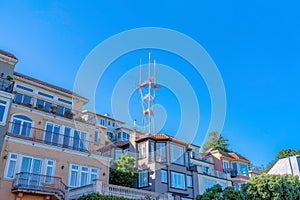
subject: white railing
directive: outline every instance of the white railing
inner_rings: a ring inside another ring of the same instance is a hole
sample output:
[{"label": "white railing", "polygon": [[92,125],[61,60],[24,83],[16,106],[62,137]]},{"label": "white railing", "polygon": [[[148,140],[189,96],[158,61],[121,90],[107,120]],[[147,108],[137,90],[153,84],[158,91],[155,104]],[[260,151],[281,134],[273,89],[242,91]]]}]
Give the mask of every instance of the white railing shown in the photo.
[{"label": "white railing", "polygon": [[211,176],[218,178],[226,179],[230,179],[230,173],[226,173],[216,170],[209,168],[205,168],[204,170],[202,166],[198,166],[197,169],[198,173],[199,173]]},{"label": "white railing", "polygon": [[144,190],[131,188],[115,185],[103,183],[103,182],[99,180],[95,180],[93,184],[88,185],[80,187],[70,189],[68,192],[66,200],[67,199],[76,199],[83,195],[89,194],[92,193],[98,193],[104,195],[120,196],[133,199],[139,199],[141,200],[146,198],[163,200],[171,200],[171,194],[163,194],[147,191]]}]

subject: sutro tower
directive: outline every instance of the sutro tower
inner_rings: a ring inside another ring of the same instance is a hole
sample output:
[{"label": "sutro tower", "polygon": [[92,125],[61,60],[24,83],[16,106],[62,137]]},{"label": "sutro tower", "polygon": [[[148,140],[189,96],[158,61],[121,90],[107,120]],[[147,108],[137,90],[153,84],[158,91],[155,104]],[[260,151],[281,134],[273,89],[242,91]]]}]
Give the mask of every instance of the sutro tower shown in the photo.
[{"label": "sutro tower", "polygon": [[149,51],[148,72],[146,76],[146,80],[143,80],[142,73],[142,60],[140,60],[140,84],[136,85],[139,89],[141,98],[142,108],[142,115],[143,113],[142,120],[142,127],[144,132],[148,132],[149,134],[154,133],[156,132],[155,128],[154,115],[154,106],[156,91],[160,86],[156,84],[156,63],[155,59],[153,64],[151,64],[151,58],[150,53]]}]

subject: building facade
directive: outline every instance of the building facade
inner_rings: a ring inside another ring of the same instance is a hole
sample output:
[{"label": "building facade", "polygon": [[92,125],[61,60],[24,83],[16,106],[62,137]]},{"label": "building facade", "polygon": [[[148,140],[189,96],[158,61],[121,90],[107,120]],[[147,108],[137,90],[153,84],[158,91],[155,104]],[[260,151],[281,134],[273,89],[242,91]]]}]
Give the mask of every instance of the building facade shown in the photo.
[{"label": "building facade", "polygon": [[229,152],[229,153],[218,150],[213,150],[215,151],[210,151],[209,154],[213,157],[215,165],[215,170],[221,171],[230,174],[232,183],[235,188],[235,189],[239,189],[242,184],[246,183],[249,179],[249,177],[250,161],[241,155],[233,152]]},{"label": "building facade", "polygon": [[86,122],[82,117],[82,107],[89,101],[79,95],[67,90],[16,72],[14,74],[14,98],[12,102],[11,109],[8,115],[8,125],[5,133],[2,151],[1,164],[1,183],[0,196],[6,199],[65,199],[68,191],[67,188],[74,188],[92,183],[93,179],[98,179],[108,184],[110,159],[99,154],[97,150],[102,146],[101,141],[105,141],[106,128],[97,124]]}]

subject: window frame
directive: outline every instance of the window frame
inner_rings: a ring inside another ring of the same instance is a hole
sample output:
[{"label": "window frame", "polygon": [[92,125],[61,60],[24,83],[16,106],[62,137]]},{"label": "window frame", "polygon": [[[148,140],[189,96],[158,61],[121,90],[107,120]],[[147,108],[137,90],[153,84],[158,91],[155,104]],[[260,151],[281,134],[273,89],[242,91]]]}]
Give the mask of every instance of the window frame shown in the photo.
[{"label": "window frame", "polygon": [[140,142],[142,143],[138,143],[138,159],[143,159],[147,157],[146,142]]},{"label": "window frame", "polygon": [[[181,165],[185,165],[185,147],[183,146],[172,143],[170,145],[170,162],[173,164]],[[176,154],[175,148],[179,148],[176,150],[182,149],[182,154],[181,152],[177,152]],[[173,158],[174,154],[175,155],[177,154],[181,154],[180,156]],[[175,149],[172,149],[173,148]]]},{"label": "window frame", "polygon": [[186,184],[188,188],[193,188],[193,179],[192,175],[186,175]]},{"label": "window frame", "polygon": [[[163,169],[160,170],[160,175],[161,183],[166,183],[167,185],[168,181],[168,171]],[[162,178],[165,176],[165,179]],[[164,176],[162,175],[165,174]]]},{"label": "window frame", "polygon": [[[0,118],[0,123],[1,125],[5,125],[7,121],[8,112],[9,108],[9,104],[10,104],[9,100],[2,98],[0,98],[0,104],[1,108],[2,106],[4,107],[3,116],[1,120]],[[6,103],[2,103],[2,101],[4,102]]]},{"label": "window frame", "polygon": [[[186,174],[179,172],[175,171],[171,171],[170,174],[170,187],[176,189],[182,190],[186,190],[187,189],[186,184]],[[174,184],[173,173],[174,175],[178,175],[182,176],[183,179],[182,180],[183,187],[178,186],[179,184],[177,186],[177,182],[176,185],[172,185]]]},{"label": "window frame", "polygon": [[[138,188],[144,188],[149,187],[149,170],[147,169],[148,170],[143,170],[138,172]],[[141,181],[140,183],[141,178],[140,175],[143,174],[142,178],[148,177],[147,178],[147,182],[145,182],[143,181],[144,184],[140,185]]]}]

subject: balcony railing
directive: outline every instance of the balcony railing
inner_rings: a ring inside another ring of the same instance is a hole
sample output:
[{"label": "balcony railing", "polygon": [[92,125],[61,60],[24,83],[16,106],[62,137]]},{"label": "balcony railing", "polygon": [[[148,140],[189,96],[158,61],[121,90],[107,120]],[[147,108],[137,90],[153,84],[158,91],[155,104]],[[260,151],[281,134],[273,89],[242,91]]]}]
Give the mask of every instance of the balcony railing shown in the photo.
[{"label": "balcony railing", "polygon": [[72,137],[72,136],[67,135],[45,130],[32,127],[27,125],[23,125],[18,123],[14,123],[10,122],[8,128],[7,135],[41,143],[70,149],[83,152],[87,152],[91,149],[93,144],[89,141],[80,137],[80,135]]},{"label": "balcony railing", "polygon": [[82,120],[81,115],[82,117],[82,112],[70,108],[70,107],[59,104],[56,103],[58,102],[52,102],[48,100],[45,100],[41,98],[38,98],[30,96],[20,93],[16,93],[15,96],[13,103],[24,106],[30,108],[49,113],[63,117],[70,119],[73,119]]},{"label": "balcony railing", "polygon": [[212,163],[214,163],[212,158],[211,156],[207,156],[203,154],[199,153],[197,153],[192,151],[188,153],[190,153],[190,158],[193,159],[206,162],[214,164]]},{"label": "balcony railing", "polygon": [[12,192],[17,191],[24,190],[32,192],[36,192],[55,195],[60,199],[65,199],[65,195],[66,185],[61,181],[63,180],[59,177],[49,176],[38,174],[23,172],[17,174],[16,175],[13,181],[12,188]]},{"label": "balcony railing", "polygon": [[216,170],[206,167],[201,166],[197,166],[197,169],[198,173],[214,177],[219,178],[226,179],[230,179],[230,175],[221,171]]},{"label": "balcony railing", "polygon": [[0,90],[10,93],[14,92],[13,91],[14,86],[14,82],[6,79],[4,78],[0,78]]},{"label": "balcony railing", "polygon": [[109,184],[103,183],[103,182],[99,180],[95,180],[93,184],[71,189],[69,191],[69,196],[65,199],[76,199],[85,194],[85,195],[88,194],[96,192],[103,195],[108,195],[124,197],[132,199],[146,199],[147,196],[149,199],[170,200],[171,200],[171,194],[163,194],[137,189],[120,186]]},{"label": "balcony railing", "polygon": [[224,173],[230,174],[231,178],[233,178],[237,176],[238,175],[238,171],[234,169],[232,169],[226,168],[228,169],[224,169]]}]

